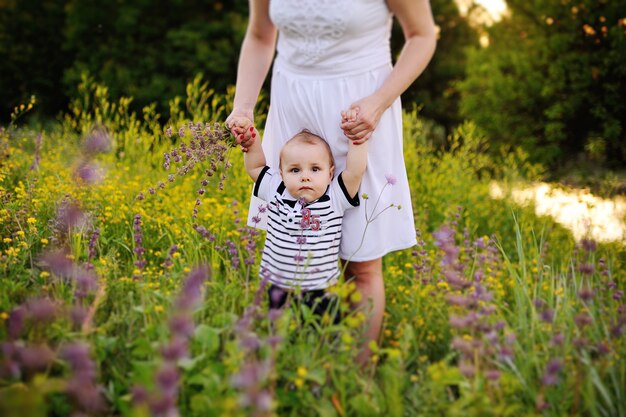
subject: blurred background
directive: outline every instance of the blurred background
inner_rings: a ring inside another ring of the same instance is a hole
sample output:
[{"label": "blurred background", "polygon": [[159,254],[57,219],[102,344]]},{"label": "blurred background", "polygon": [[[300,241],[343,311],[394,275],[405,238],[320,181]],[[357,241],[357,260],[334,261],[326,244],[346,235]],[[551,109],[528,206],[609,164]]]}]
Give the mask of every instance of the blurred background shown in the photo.
[{"label": "blurred background", "polygon": [[[611,177],[613,192],[623,192],[626,155],[626,0],[456,0],[430,0],[440,35],[437,52],[428,69],[403,96],[405,109],[416,108],[429,123],[429,137],[439,147],[446,148],[450,132],[463,121],[472,120],[488,139],[488,152],[499,153],[521,146],[535,163],[543,164],[548,179],[593,186]],[[160,118],[168,120],[168,101],[185,94],[185,86],[199,74],[217,93],[225,93],[235,82],[239,47],[247,25],[247,0],[187,0],[0,0],[0,122],[8,121],[11,109],[35,96],[38,105],[28,118],[41,124],[58,117],[76,95],[82,77],[87,76],[108,88],[111,98],[132,97],[131,109],[138,111],[154,102]],[[395,26],[393,40],[394,54],[402,45],[402,32]]]}]

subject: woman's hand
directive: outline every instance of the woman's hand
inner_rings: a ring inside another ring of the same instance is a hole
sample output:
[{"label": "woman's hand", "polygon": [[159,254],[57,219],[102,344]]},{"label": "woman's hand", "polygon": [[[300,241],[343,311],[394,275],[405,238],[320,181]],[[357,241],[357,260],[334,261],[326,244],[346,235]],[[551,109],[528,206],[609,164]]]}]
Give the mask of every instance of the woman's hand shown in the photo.
[{"label": "woman's hand", "polygon": [[247,152],[248,149],[252,144],[256,138],[257,134],[254,134],[252,112],[246,112],[235,109],[226,119],[226,125],[230,130],[231,134],[235,137],[236,142],[240,145],[243,152]]},{"label": "woman's hand", "polygon": [[[342,113],[342,119],[341,128],[344,132],[345,136],[355,144],[361,144],[368,140],[378,124],[385,109],[374,95],[371,95],[355,102],[348,109]],[[343,114],[356,114],[356,117],[345,118]]]}]

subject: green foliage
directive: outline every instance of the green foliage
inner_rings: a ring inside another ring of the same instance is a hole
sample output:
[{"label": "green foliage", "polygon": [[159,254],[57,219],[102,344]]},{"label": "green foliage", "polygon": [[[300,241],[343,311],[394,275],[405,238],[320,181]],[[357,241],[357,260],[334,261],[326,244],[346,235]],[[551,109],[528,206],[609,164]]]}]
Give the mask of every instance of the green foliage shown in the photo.
[{"label": "green foliage", "polygon": [[228,84],[233,84],[239,46],[245,29],[246,3],[241,0],[232,2],[212,1],[178,1],[148,0],[119,4],[103,1],[71,0],[67,6],[66,40],[64,47],[72,53],[74,60],[66,69],[64,80],[70,96],[86,70],[98,80],[108,86],[112,97],[133,96],[137,110],[151,103],[157,103],[157,107],[161,112],[174,96],[183,94],[186,85],[198,73],[204,73],[216,90],[225,91]]},{"label": "green foliage", "polygon": [[533,160],[547,164],[561,163],[570,158],[586,151],[590,157],[615,165],[622,164],[626,158],[624,121],[626,117],[626,106],[622,98],[626,92],[626,24],[623,20],[623,7],[617,2],[588,0],[577,3],[539,0],[531,3],[518,1],[507,2],[512,14],[488,29],[490,43],[488,47],[476,49],[470,54],[467,69],[467,78],[459,84],[462,93],[461,114],[477,122],[497,144],[523,146]]},{"label": "green foliage", "polygon": [[66,107],[67,100],[58,88],[62,84],[63,72],[72,56],[63,49],[63,30],[65,19],[64,8],[66,0],[43,1],[37,0],[10,0],[0,2],[0,120],[4,121],[15,106],[27,102],[29,97],[33,95],[38,98],[40,109],[47,114],[54,114]]},{"label": "green foliage", "polygon": [[[196,326],[189,339],[189,357],[176,362],[180,377],[177,405],[181,416],[240,415],[253,414],[244,391],[232,381],[248,364],[269,363],[252,388],[272,392],[272,413],[299,416],[417,415],[525,416],[545,414],[624,415],[626,339],[613,330],[623,319],[624,261],[622,245],[577,246],[569,234],[549,219],[536,218],[531,208],[518,208],[506,199],[490,198],[489,181],[510,182],[537,175],[537,167],[515,148],[494,157],[484,134],[472,123],[463,124],[449,136],[447,150],[439,150],[431,142],[441,136],[414,112],[405,115],[405,156],[420,239],[419,248],[389,254],[384,261],[387,303],[383,340],[372,348],[371,369],[359,369],[354,363],[366,314],[349,307],[359,300],[353,283],[341,283],[334,289],[344,315],[337,325],[318,319],[297,302],[274,321],[268,317],[264,296],[245,333],[239,320],[254,303],[262,238],[243,226],[250,189],[240,152],[232,152],[225,190],[218,191],[215,182],[208,184],[196,219],[191,220],[201,176],[193,170],[140,202],[134,196],[164,175],[157,158],[172,146],[150,110],[137,117],[124,100],[110,100],[107,88],[85,78],[62,128],[44,132],[40,149],[36,133],[26,129],[0,130],[0,147],[4,154],[0,185],[0,318],[5,324],[14,308],[34,296],[50,297],[63,307],[57,319],[44,326],[29,322],[16,343],[21,347],[44,343],[57,353],[65,342],[81,340],[89,344],[99,383],[105,391],[110,415],[147,416],[148,409],[131,402],[135,384],[154,390],[161,383],[154,377],[163,362],[162,351],[173,331],[170,322],[178,307],[175,298],[188,271],[199,263],[210,265],[212,274],[202,291],[202,304],[193,314]],[[513,354],[508,360],[476,350],[475,375],[464,374],[459,367],[459,352],[450,345],[456,336],[483,343],[487,337],[476,330],[451,326],[450,315],[463,313],[462,307],[448,303],[448,297],[463,293],[448,283],[445,273],[444,248],[432,233],[444,223],[454,225],[453,244],[459,259],[457,271],[467,280],[482,283],[491,294],[479,307],[492,307],[491,318],[504,323],[496,344],[509,333],[518,337],[507,342]],[[69,372],[63,359],[31,374],[0,375],[0,412],[9,415],[70,415],[77,410],[66,394]],[[66,235],[70,260],[77,266],[92,262],[100,290],[87,300],[95,315],[86,325],[77,330],[66,316],[78,283],[50,273],[40,255],[58,242],[61,234]],[[115,139],[110,153],[96,156],[107,172],[101,183],[85,184],[72,173],[81,154],[75,145],[83,142],[95,124],[106,127]],[[174,129],[198,117],[221,118],[224,96],[213,95],[200,78],[188,85],[189,97],[172,101]],[[73,197],[88,215],[86,223],[59,230],[54,224],[60,199]],[[554,385],[542,381],[548,361],[554,358],[564,359]],[[242,340],[265,341],[271,336],[281,337],[274,351],[266,343],[249,349]],[[137,235],[141,234],[146,267],[137,273]],[[207,228],[216,239],[206,239],[193,229],[194,222]],[[101,228],[93,256],[88,247],[95,226]],[[244,263],[249,245],[254,247],[254,266]],[[551,324],[541,318],[544,307],[555,311]],[[12,344],[5,325],[0,326],[0,341]],[[487,378],[485,371],[494,367],[501,373],[497,381]],[[557,331],[565,336],[562,345],[551,343]],[[134,215],[141,214],[141,232],[136,232]],[[38,148],[41,159],[37,167],[30,169]],[[594,290],[592,297],[580,295],[585,288]],[[0,364],[6,364],[5,348]]]},{"label": "green foliage", "polygon": [[[421,109],[421,115],[443,126],[449,132],[462,121],[458,105],[460,97],[457,85],[465,76],[466,58],[466,49],[478,46],[478,32],[471,27],[467,17],[460,15],[456,2],[441,0],[431,0],[431,6],[435,22],[439,29],[436,51],[430,63],[423,73],[408,89],[403,95],[403,103],[416,103]],[[403,45],[404,39],[400,26],[396,24],[393,31],[392,44],[393,53],[397,56]]]}]

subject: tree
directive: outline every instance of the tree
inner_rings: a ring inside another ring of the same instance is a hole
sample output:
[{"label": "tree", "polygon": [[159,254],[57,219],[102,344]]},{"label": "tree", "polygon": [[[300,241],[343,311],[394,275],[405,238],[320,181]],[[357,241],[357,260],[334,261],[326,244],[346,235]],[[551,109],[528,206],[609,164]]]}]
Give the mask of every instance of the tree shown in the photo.
[{"label": "tree", "polygon": [[0,1],[0,121],[8,120],[12,110],[16,105],[28,103],[30,96],[35,95],[38,101],[38,106],[44,113],[53,114],[66,105],[66,98],[59,94],[63,71],[69,57],[60,49],[63,42],[62,29],[64,25],[64,0],[17,0],[15,1]]},{"label": "tree", "polygon": [[488,47],[475,49],[469,56],[467,78],[459,84],[462,93],[461,113],[481,126],[497,145],[522,145],[536,161],[555,166],[586,151],[587,156],[603,160],[616,167],[626,161],[626,144],[625,140],[626,104],[623,99],[626,89],[626,22],[620,2],[605,0],[584,0],[574,3],[570,1],[535,0],[531,1],[509,0],[510,16],[488,29],[491,43]]},{"label": "tree", "polygon": [[245,30],[247,3],[243,0],[228,1],[202,0],[136,0],[132,2],[113,2],[106,0],[69,0],[65,46],[75,59],[65,73],[66,94],[72,94],[80,80],[81,73],[86,71],[93,75],[98,82],[107,85],[113,97],[132,96],[139,107],[155,102],[164,110],[168,101],[177,95],[184,95],[185,85],[193,79],[197,73],[203,73],[217,91],[226,91],[226,87],[234,81],[239,47]]},{"label": "tree", "polygon": [[[478,45],[478,33],[470,24],[467,17],[460,14],[456,2],[447,0],[431,0],[431,5],[434,17],[439,33],[435,54],[424,72],[403,95],[403,104],[414,103],[422,107],[421,115],[432,120],[445,127],[448,132],[462,121],[458,108],[459,96],[457,85],[465,76],[466,58],[466,51],[469,47]],[[395,24],[392,40],[392,48],[395,54],[399,53],[404,41],[401,29]]]}]

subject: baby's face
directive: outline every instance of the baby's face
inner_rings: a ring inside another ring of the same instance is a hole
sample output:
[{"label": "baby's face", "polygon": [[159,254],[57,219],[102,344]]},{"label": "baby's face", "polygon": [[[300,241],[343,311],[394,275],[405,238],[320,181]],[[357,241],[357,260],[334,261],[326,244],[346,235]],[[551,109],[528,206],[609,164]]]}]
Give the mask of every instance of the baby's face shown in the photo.
[{"label": "baby's face", "polygon": [[333,177],[334,167],[330,167],[330,158],[327,150],[325,146],[321,144],[296,143],[287,144],[282,153],[281,168],[280,173],[287,189],[292,196],[299,199],[302,198],[307,202],[313,201],[321,197],[325,192]]}]

